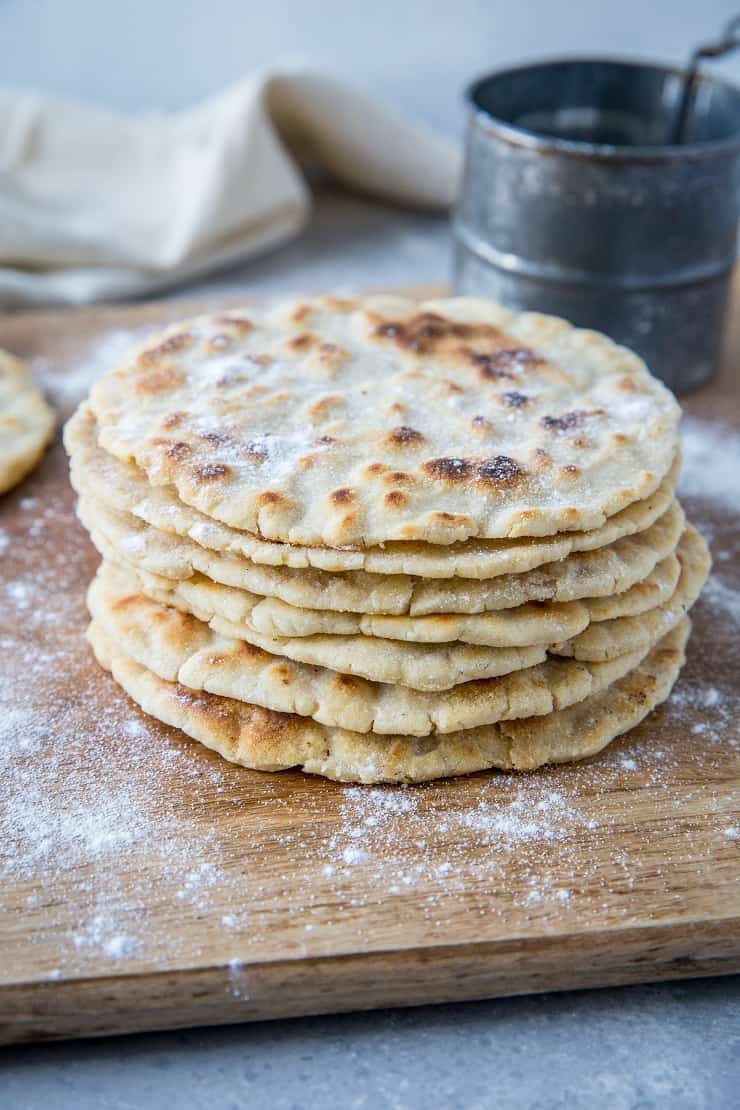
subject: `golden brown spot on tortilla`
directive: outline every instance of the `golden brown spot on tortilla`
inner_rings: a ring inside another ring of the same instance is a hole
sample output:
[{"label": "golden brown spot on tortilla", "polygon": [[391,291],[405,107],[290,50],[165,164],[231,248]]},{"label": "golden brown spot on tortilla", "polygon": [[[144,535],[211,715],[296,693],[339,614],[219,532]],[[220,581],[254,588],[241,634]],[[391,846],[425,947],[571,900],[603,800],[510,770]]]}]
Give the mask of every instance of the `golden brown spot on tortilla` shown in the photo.
[{"label": "golden brown spot on tortilla", "polygon": [[518,391],[508,391],[500,395],[501,401],[507,406],[517,408],[526,405],[529,400],[528,396]]},{"label": "golden brown spot on tortilla", "polygon": [[253,323],[247,317],[236,314],[227,314],[229,313],[214,317],[214,322],[220,326],[228,327],[240,334],[245,334],[254,329]]},{"label": "golden brown spot on tortilla", "polygon": [[209,666],[220,666],[228,662],[228,656],[222,653],[212,652],[206,655],[204,659],[205,663]]},{"label": "golden brown spot on tortilla", "polygon": [[309,333],[302,333],[286,341],[286,346],[292,350],[301,352],[308,349],[317,343],[317,338],[313,335]]},{"label": "golden brown spot on tortilla", "polygon": [[129,594],[117,598],[110,603],[111,610],[124,612],[128,609],[133,607],[135,608],[139,606],[141,602],[141,595],[135,594]]},{"label": "golden brown spot on tortilla", "polygon": [[483,432],[491,431],[493,427],[491,422],[481,415],[476,415],[471,420],[471,425],[476,431]]},{"label": "golden brown spot on tortilla", "polygon": [[455,321],[433,312],[426,311],[417,313],[405,318],[388,320],[373,314],[369,318],[374,327],[371,335],[382,341],[389,341],[400,349],[423,355],[446,351],[450,353],[451,347],[460,341],[480,342],[490,347],[500,348],[505,342],[504,334],[490,324]]},{"label": "golden brown spot on tortilla", "polygon": [[429,460],[423,464],[422,470],[435,479],[454,483],[469,480],[481,482],[498,487],[507,486],[521,479],[525,473],[522,467],[513,459],[507,456],[499,455],[482,459],[454,458],[441,458]]},{"label": "golden brown spot on tortilla", "polygon": [[167,457],[173,460],[181,460],[191,454],[191,447],[186,443],[159,437],[156,437],[151,440],[151,446],[158,449]]},{"label": "golden brown spot on tortilla", "polygon": [[322,298],[322,303],[332,310],[342,312],[349,312],[354,310],[356,306],[356,301],[346,298],[342,298],[332,295],[328,295]]},{"label": "golden brown spot on tortilla", "polygon": [[138,362],[142,367],[154,366],[168,356],[186,348],[192,343],[191,333],[183,332],[172,335],[154,347],[141,352],[138,357]]},{"label": "golden brown spot on tortilla", "polygon": [[240,452],[252,461],[258,462],[262,462],[269,457],[269,451],[266,445],[258,442],[251,441],[244,445]]},{"label": "golden brown spot on tortilla", "polygon": [[384,473],[388,468],[385,464],[378,462],[369,463],[365,468],[365,474],[370,477],[373,477]]},{"label": "golden brown spot on tortilla", "polygon": [[401,490],[395,489],[386,493],[384,497],[384,503],[391,508],[397,508],[406,504],[408,500],[406,493]]},{"label": "golden brown spot on tortilla", "polygon": [[272,506],[280,504],[289,505],[290,503],[289,499],[281,492],[267,489],[260,494],[257,499],[257,507],[263,507]]},{"label": "golden brown spot on tortilla", "polygon": [[194,468],[192,474],[195,481],[199,484],[203,484],[225,478],[230,472],[229,468],[225,465],[221,463],[207,463]]},{"label": "golden brown spot on tortilla", "polygon": [[576,410],[556,416],[544,415],[540,422],[543,427],[553,432],[560,433],[581,428],[590,417],[605,415],[605,410],[601,409],[592,410]]},{"label": "golden brown spot on tortilla", "polygon": [[510,457],[502,455],[497,455],[480,461],[476,465],[475,476],[477,480],[491,484],[498,487],[510,485],[524,478],[525,472],[518,462]]},{"label": "golden brown spot on tortilla", "polygon": [[623,433],[615,432],[612,437],[614,442],[620,445],[624,445],[630,442],[630,437]]},{"label": "golden brown spot on tortilla", "polygon": [[177,411],[169,414],[164,417],[161,423],[163,429],[168,430],[172,429],[180,425],[186,417],[185,413],[181,411]]},{"label": "golden brown spot on tortilla", "polygon": [[253,705],[250,709],[250,724],[257,735],[255,741],[262,749],[272,746],[279,750],[284,742],[287,730],[296,727],[291,715],[277,712]]},{"label": "golden brown spot on tortilla", "polygon": [[527,348],[513,348],[504,346],[497,350],[475,350],[464,347],[461,352],[467,361],[477,369],[482,380],[516,379],[522,371],[530,367],[543,364],[545,360]]},{"label": "golden brown spot on tortilla", "polygon": [[432,515],[436,521],[445,525],[456,525],[467,522],[468,518],[466,516],[459,514],[455,514],[445,511],[435,511]]},{"label": "golden brown spot on tortilla", "polygon": [[227,447],[236,452],[242,457],[252,462],[264,462],[269,456],[269,448],[266,443],[257,441],[241,442],[233,431],[223,430],[225,431],[213,431],[197,433],[199,437],[215,447]]},{"label": "golden brown spot on tortilla", "polygon": [[384,483],[391,485],[402,484],[412,484],[413,480],[412,476],[406,472],[400,471],[392,471],[385,475],[383,478]]},{"label": "golden brown spot on tortilla", "polygon": [[341,505],[351,503],[354,498],[354,491],[346,487],[336,489],[329,494],[329,500],[336,505]]},{"label": "golden brown spot on tortilla", "polygon": [[454,481],[461,481],[469,478],[474,470],[471,460],[464,458],[457,458],[441,457],[426,461],[422,466],[422,470],[431,477],[439,480]]},{"label": "golden brown spot on tortilla", "polygon": [[198,437],[204,440],[214,446],[223,446],[232,443],[232,437],[230,434],[213,430],[214,431],[200,432],[197,433]]},{"label": "golden brown spot on tortilla", "polygon": [[617,381],[617,388],[623,391],[632,392],[640,392],[640,390],[635,379],[630,376],[625,376]]},{"label": "golden brown spot on tortilla", "polygon": [[159,367],[139,376],[135,383],[136,392],[147,393],[160,393],[175,389],[184,383],[186,377],[184,371],[175,365]]},{"label": "golden brown spot on tortilla", "polygon": [[180,461],[187,457],[191,454],[191,449],[187,443],[179,441],[169,443],[164,449],[164,452],[167,457],[176,461]]},{"label": "golden brown spot on tortilla", "polygon": [[445,384],[449,393],[456,394],[463,394],[465,391],[463,387],[454,382],[450,381],[446,381]]},{"label": "golden brown spot on tortilla", "polygon": [[353,676],[348,674],[338,672],[334,676],[333,680],[334,684],[346,690],[354,690],[362,684]]},{"label": "golden brown spot on tortilla", "polygon": [[324,365],[338,366],[347,358],[347,352],[345,351],[336,344],[328,342],[322,342],[318,349],[318,354],[319,362]]},{"label": "golden brown spot on tortilla", "polygon": [[257,397],[262,396],[268,391],[263,385],[249,384],[244,387],[240,392],[240,398],[244,400]]},{"label": "golden brown spot on tortilla", "polygon": [[274,665],[271,669],[272,674],[276,676],[280,680],[283,685],[290,685],[292,681],[292,673],[288,666],[281,663],[279,663]]},{"label": "golden brown spot on tortilla", "polygon": [[208,694],[196,692],[178,683],[172,683],[172,692],[176,700],[207,712],[211,706],[218,704],[212,701]]},{"label": "golden brown spot on tortilla", "polygon": [[311,305],[305,303],[296,306],[292,311],[289,318],[291,323],[298,325],[304,322],[311,313],[312,309]]},{"label": "golden brown spot on tortilla", "polygon": [[262,649],[252,644],[245,641],[240,641],[237,654],[249,660],[262,659],[266,662],[274,658]]},{"label": "golden brown spot on tortilla", "polygon": [[311,404],[308,408],[308,414],[311,418],[318,419],[322,419],[328,417],[332,409],[343,405],[343,399],[338,395],[326,395]]},{"label": "golden brown spot on tortilla", "polygon": [[342,441],[329,435],[322,435],[313,441],[313,445],[328,447],[338,444]]},{"label": "golden brown spot on tortilla", "polygon": [[424,441],[424,437],[422,433],[409,426],[402,425],[393,429],[385,435],[384,441],[388,446],[397,447],[405,447],[416,446],[420,444]]},{"label": "golden brown spot on tortilla", "polygon": [[565,464],[560,469],[562,474],[566,476],[577,476],[582,473],[581,468],[574,464]]}]

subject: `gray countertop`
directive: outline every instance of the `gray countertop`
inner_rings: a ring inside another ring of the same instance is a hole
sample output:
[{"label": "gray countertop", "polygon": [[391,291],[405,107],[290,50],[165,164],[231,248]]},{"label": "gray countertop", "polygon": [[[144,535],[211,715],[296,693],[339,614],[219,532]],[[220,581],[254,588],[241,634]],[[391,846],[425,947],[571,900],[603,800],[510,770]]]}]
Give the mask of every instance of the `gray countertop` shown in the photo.
[{"label": "gray countertop", "polygon": [[[484,1003],[330,1017],[84,1042],[0,1050],[0,1110],[136,1110],[176,1105],[179,1110],[241,1108],[366,1107],[402,1110],[420,1107],[607,1107],[623,1110],[669,1105],[672,1110],[737,1107],[740,1087],[740,978],[734,978],[501,1000]],[[218,275],[205,284],[177,289],[174,296],[359,288],[445,281],[449,275],[449,232],[444,218],[414,215],[330,192],[319,196],[313,221],[299,240],[248,266]]]},{"label": "gray countertop", "polygon": [[505,1107],[630,1110],[665,1107],[675,1110],[718,1110],[737,1106],[740,1087],[740,976],[727,979],[506,999],[489,1002],[327,1017],[6,1050],[0,1061],[0,1104],[4,1110],[151,1110],[174,1107],[178,1110],[304,1110],[366,1108],[389,1110]]}]

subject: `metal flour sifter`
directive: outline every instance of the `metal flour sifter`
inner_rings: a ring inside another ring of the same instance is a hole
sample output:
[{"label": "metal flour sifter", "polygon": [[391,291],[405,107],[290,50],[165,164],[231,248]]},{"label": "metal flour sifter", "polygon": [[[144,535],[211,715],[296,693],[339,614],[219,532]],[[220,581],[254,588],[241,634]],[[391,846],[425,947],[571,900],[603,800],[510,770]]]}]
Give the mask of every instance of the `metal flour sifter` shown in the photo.
[{"label": "metal flour sifter", "polygon": [[716,368],[732,268],[736,260],[740,193],[740,89],[698,70],[700,59],[723,55],[740,44],[740,17],[731,22],[719,40],[696,50],[686,70],[628,61],[565,59],[496,72],[474,83],[467,93],[470,108],[465,171],[455,217],[455,286],[458,293],[488,295],[515,309],[545,311],[602,331],[641,354],[653,371],[675,389],[690,389],[708,380]]}]

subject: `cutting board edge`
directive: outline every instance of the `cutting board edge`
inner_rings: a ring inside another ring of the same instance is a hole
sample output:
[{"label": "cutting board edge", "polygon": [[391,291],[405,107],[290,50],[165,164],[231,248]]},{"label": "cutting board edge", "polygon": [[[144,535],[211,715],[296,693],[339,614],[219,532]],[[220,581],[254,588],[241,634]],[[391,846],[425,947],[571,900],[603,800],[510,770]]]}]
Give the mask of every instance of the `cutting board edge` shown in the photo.
[{"label": "cutting board edge", "polygon": [[103,976],[95,978],[10,985],[0,988],[0,1045],[152,1031],[475,1000],[553,991],[596,988],[740,973],[740,915],[722,918],[566,934],[372,952],[209,967]]}]

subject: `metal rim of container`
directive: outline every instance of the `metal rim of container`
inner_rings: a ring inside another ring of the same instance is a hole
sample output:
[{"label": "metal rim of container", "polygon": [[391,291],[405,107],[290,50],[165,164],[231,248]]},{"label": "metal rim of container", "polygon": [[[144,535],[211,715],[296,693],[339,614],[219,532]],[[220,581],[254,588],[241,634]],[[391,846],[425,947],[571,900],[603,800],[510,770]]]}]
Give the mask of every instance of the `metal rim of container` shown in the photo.
[{"label": "metal rim of container", "polygon": [[[666,65],[636,58],[600,56],[564,56],[515,66],[493,71],[478,78],[467,86],[464,95],[478,126],[497,135],[512,145],[526,147],[548,153],[554,153],[575,158],[601,159],[612,161],[668,161],[715,156],[724,153],[733,154],[740,150],[740,126],[736,133],[724,139],[677,145],[621,146],[558,138],[538,134],[501,119],[480,104],[478,98],[481,88],[492,79],[556,65],[585,63],[596,64],[614,64],[637,68],[647,66],[663,73],[682,78],[688,74],[682,67]],[[740,94],[740,88],[725,80],[702,74],[699,79]]]}]

